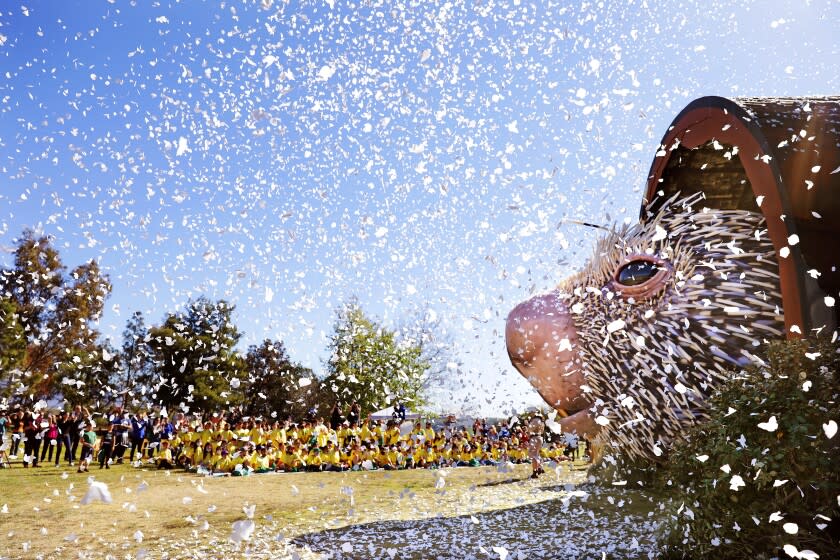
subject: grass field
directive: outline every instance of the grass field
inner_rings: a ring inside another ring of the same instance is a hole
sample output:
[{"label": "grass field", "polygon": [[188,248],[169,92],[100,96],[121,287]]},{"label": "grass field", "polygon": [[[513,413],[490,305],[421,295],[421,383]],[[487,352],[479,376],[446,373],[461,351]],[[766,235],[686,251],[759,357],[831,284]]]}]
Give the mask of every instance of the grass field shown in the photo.
[{"label": "grass field", "polygon": [[[614,538],[615,528],[628,521],[631,528],[648,521],[656,508],[655,500],[619,488],[607,495],[596,489],[576,490],[586,479],[586,466],[578,463],[565,466],[535,481],[528,479],[529,465],[519,465],[507,473],[491,467],[450,469],[444,473],[426,470],[254,475],[242,478],[206,478],[179,471],[166,472],[118,465],[109,470],[93,469],[89,475],[47,466],[36,469],[11,468],[0,471],[0,558],[354,558],[387,557],[394,558],[541,557],[533,546],[541,541],[556,553],[582,543],[602,542],[606,553],[623,543],[642,551],[652,537],[641,530],[635,546],[624,534]],[[114,500],[110,503],[79,504],[93,479],[106,484]],[[254,523],[249,540],[235,543],[237,522]],[[566,536],[557,542],[559,523],[576,523],[563,529]],[[593,539],[593,529],[604,526],[609,531]],[[601,558],[598,546],[590,549],[594,557]]]}]

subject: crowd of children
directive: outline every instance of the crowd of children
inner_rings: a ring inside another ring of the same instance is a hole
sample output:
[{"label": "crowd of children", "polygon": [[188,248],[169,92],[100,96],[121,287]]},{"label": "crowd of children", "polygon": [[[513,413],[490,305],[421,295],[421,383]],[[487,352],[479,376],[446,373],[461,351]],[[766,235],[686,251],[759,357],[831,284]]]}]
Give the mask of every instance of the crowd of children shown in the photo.
[{"label": "crowd of children", "polygon": [[[108,418],[107,425],[102,418],[98,425],[81,410],[74,418],[72,438],[64,456],[71,466],[75,463],[76,442],[81,449],[78,471],[85,472],[93,462],[103,469],[122,462],[130,448],[128,460],[136,466],[153,465],[162,469],[181,468],[207,475],[222,476],[241,476],[253,473],[282,472],[429,468],[490,465],[531,462],[537,452],[542,459],[560,461],[573,458],[576,450],[564,443],[538,441],[538,450],[534,448],[535,434],[525,426],[504,422],[488,426],[487,421],[476,420],[470,429],[449,423],[433,425],[432,421],[366,420],[358,421],[332,417],[329,423],[320,418],[309,421],[294,422],[290,419],[282,422],[246,417],[237,418],[214,415],[208,420],[180,415],[173,418],[130,415],[117,408]],[[25,457],[24,467],[33,462],[30,455]],[[40,427],[44,421],[32,420]],[[59,448],[55,461],[59,464]]]},{"label": "crowd of children", "polygon": [[[491,465],[529,462],[529,439],[534,436],[518,426],[511,428],[504,424],[487,426],[485,422],[475,421],[472,430],[444,425],[434,428],[432,422],[364,421],[359,425],[346,421],[334,426],[319,419],[313,422],[267,422],[256,419],[243,419],[233,424],[206,422],[202,424],[188,423],[155,448],[149,460],[162,468],[177,466],[204,474],[221,476],[271,472],[328,471],[428,468]],[[558,461],[570,459],[568,447],[553,442],[540,446],[539,454],[542,459]]]}]

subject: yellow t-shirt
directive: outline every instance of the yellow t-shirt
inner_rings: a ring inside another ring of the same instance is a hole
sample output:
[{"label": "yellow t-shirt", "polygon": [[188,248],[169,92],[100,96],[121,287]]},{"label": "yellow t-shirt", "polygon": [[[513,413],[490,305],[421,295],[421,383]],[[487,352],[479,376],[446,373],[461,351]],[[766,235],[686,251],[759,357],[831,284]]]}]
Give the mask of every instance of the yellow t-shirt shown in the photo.
[{"label": "yellow t-shirt", "polygon": [[341,461],[340,453],[337,448],[332,448],[334,449],[330,450],[323,454],[327,463],[331,465],[336,466],[340,465]]},{"label": "yellow t-shirt", "polygon": [[378,466],[382,467],[389,464],[389,460],[388,456],[386,452],[380,450],[374,457],[374,462]]},{"label": "yellow t-shirt", "polygon": [[280,428],[272,431],[271,434],[271,440],[277,444],[281,443],[285,444],[287,441],[287,434],[285,428]]},{"label": "yellow t-shirt", "polygon": [[173,460],[171,448],[167,447],[162,447],[159,451],[157,455],[157,461],[166,461],[172,463]]},{"label": "yellow t-shirt", "polygon": [[307,457],[307,465],[312,466],[320,466],[324,464],[324,460],[320,453],[312,450]]},{"label": "yellow t-shirt", "polygon": [[252,465],[255,469],[260,470],[269,469],[272,462],[272,458],[267,454],[263,456],[258,454],[253,460]]},{"label": "yellow t-shirt", "polygon": [[297,451],[288,451],[283,454],[283,463],[288,467],[296,469],[303,465],[303,456],[299,450]]},{"label": "yellow t-shirt", "polygon": [[387,430],[386,435],[386,445],[398,445],[401,435],[400,430],[397,426],[393,426]]},{"label": "yellow t-shirt", "polygon": [[234,469],[234,464],[232,460],[229,455],[219,455],[214,462],[213,467],[214,470],[220,472],[230,472]]}]

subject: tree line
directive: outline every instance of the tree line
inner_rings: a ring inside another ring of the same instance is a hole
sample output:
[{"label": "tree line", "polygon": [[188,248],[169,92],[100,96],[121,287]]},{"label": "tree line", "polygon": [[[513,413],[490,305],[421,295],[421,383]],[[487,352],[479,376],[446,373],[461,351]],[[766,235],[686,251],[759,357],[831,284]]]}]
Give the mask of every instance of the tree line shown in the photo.
[{"label": "tree line", "polygon": [[389,330],[367,316],[357,301],[351,300],[337,310],[323,378],[291,359],[283,341],[266,339],[241,351],[236,348],[243,335],[232,318],[236,307],[224,299],[212,300],[202,296],[188,301],[180,311],[167,313],[159,324],[148,325],[141,311],[134,312],[125,325],[120,348],[115,348],[96,328],[113,286],[94,260],[67,270],[51,238],[26,229],[15,242],[12,266],[0,269],[0,404],[32,404],[43,400],[53,406],[85,406],[99,408],[115,404],[135,408],[165,407],[172,412],[212,413],[237,407],[243,414],[275,418],[302,417],[315,411],[323,414],[336,403],[343,406],[357,400],[365,415],[400,400],[416,407],[425,404],[429,383],[445,374],[445,343],[436,338],[432,324]]}]

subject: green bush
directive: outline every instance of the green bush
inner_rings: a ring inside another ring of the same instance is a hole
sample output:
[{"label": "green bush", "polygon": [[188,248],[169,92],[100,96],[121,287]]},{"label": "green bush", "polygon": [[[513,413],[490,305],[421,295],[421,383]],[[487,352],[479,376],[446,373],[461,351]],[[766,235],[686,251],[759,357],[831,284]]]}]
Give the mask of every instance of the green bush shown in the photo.
[{"label": "green bush", "polygon": [[668,463],[657,473],[657,484],[673,498],[664,558],[761,558],[797,556],[810,559],[809,550],[823,559],[840,558],[840,433],[832,437],[832,421],[840,424],[840,356],[837,343],[821,340],[775,342],[769,347],[766,366],[751,368],[732,377],[710,401],[710,421],[687,431],[685,441],[673,445]]}]

